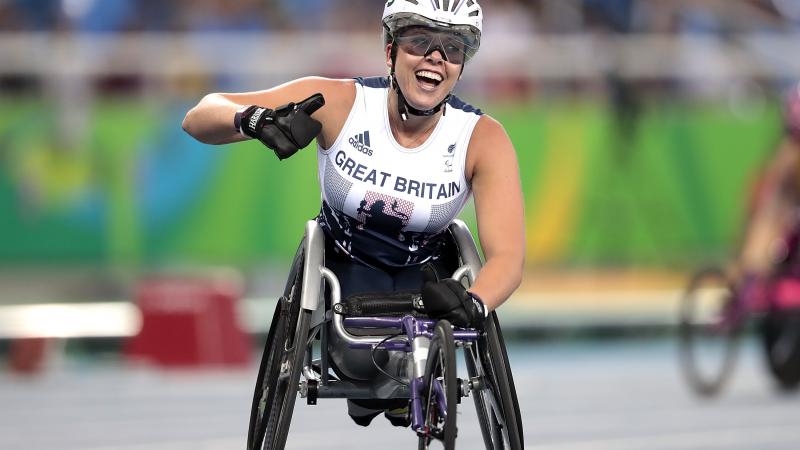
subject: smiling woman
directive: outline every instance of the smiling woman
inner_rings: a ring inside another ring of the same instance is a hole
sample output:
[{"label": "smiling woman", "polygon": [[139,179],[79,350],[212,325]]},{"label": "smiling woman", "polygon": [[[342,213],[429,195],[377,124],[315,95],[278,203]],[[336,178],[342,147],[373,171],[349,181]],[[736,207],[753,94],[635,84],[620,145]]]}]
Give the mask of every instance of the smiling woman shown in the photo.
[{"label": "smiling woman", "polygon": [[[454,96],[453,89],[480,46],[483,14],[476,0],[389,0],[382,15],[385,60],[390,76],[352,79],[302,78],[264,91],[208,94],[187,114],[182,126],[189,134],[206,143],[223,144],[254,138],[276,151],[280,159],[288,158],[316,138],[322,205],[317,221],[325,234],[325,261],[340,282],[342,299],[354,294],[414,290],[420,292],[428,314],[462,327],[481,327],[489,312],[504,303],[521,282],[525,246],[522,196],[515,150],[501,124]],[[486,262],[468,292],[461,284],[425,279],[421,268],[429,263],[442,279],[452,274],[444,244],[448,237],[448,226],[459,214],[470,196],[474,195],[478,227]],[[333,370],[341,377],[362,380],[377,376],[369,350],[345,350],[331,337]],[[349,402],[349,412],[356,422],[365,426],[384,409],[398,407],[395,403],[365,405]]]},{"label": "smiling woman", "polygon": [[[418,116],[429,116],[438,112],[447,102],[452,89],[463,71],[464,64],[477,53],[480,46],[482,23],[482,12],[477,3],[471,0],[452,1],[452,9],[449,1],[442,5],[437,2],[423,5],[405,0],[388,2],[383,14],[384,42],[386,46],[392,86],[398,97],[398,111],[403,121],[407,121],[409,113]],[[406,96],[412,94],[407,90],[401,88],[397,80],[398,56],[400,52],[413,58],[423,57],[425,62],[434,56],[446,62],[438,68],[431,66],[421,68],[414,73],[424,91],[433,92],[446,80],[447,71],[441,69],[451,69],[457,66],[458,73],[453,77],[453,82],[445,85],[446,95],[431,107],[415,107],[408,102]]]}]

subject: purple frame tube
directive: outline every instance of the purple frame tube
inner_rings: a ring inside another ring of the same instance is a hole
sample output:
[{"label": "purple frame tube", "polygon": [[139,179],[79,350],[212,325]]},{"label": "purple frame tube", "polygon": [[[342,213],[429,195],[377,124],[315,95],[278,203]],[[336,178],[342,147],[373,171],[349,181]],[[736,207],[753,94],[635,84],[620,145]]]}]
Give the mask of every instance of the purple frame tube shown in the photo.
[{"label": "purple frame tube", "polygon": [[[422,318],[416,318],[410,315],[400,317],[352,317],[344,318],[344,326],[348,328],[371,329],[397,328],[400,334],[406,334],[406,339],[400,340],[389,340],[382,343],[377,347],[392,351],[412,352],[411,342],[416,338],[422,336],[432,339],[433,333],[437,320]],[[411,399],[411,417],[412,421],[411,428],[418,432],[424,425],[424,421],[422,404],[423,378],[412,378],[410,387]],[[481,332],[475,330],[453,327],[454,342],[476,342]],[[434,381],[434,393],[437,405],[443,417],[447,416],[447,402],[442,384],[438,381]],[[372,349],[372,344],[350,344],[351,349]]]}]

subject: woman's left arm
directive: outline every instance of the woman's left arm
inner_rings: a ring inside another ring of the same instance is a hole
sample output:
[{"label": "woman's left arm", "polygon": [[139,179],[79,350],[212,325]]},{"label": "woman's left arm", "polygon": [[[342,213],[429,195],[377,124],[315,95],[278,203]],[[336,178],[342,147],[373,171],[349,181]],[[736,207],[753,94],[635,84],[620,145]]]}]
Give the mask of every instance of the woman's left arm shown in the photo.
[{"label": "woman's left arm", "polygon": [[475,128],[470,141],[466,164],[466,176],[471,182],[475,204],[479,236],[485,259],[484,265],[470,290],[480,297],[489,310],[494,310],[511,296],[522,281],[525,252],[525,231],[523,198],[515,149],[510,139],[501,124],[489,116],[482,116]]}]

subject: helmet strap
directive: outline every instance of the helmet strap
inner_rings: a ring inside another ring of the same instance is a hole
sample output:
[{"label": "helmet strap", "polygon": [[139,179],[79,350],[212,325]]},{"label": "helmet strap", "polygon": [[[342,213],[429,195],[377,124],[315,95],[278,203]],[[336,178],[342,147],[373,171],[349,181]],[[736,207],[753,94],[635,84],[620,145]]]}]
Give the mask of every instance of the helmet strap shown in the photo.
[{"label": "helmet strap", "polygon": [[[392,65],[390,70],[389,81],[391,86],[397,94],[398,98],[398,112],[403,122],[407,121],[409,114],[416,116],[428,117],[437,113],[441,110],[443,115],[446,115],[446,104],[451,97],[450,93],[437,105],[433,108],[426,110],[420,110],[408,104],[400,88],[395,75],[395,70],[397,55],[397,47],[393,41],[390,54]],[[463,73],[463,64],[462,71]]]}]

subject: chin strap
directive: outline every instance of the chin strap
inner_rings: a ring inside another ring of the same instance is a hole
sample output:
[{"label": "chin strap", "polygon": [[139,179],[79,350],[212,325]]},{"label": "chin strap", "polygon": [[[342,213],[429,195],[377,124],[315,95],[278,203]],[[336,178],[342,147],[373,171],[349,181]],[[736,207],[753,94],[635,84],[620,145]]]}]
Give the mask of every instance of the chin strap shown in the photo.
[{"label": "chin strap", "polygon": [[426,110],[419,110],[408,104],[394,76],[390,74],[389,81],[398,96],[398,111],[402,120],[405,121],[408,119],[408,114],[416,116],[432,116],[441,110],[443,111],[443,115],[446,114],[446,104],[452,94],[448,94],[436,107]]},{"label": "chin strap", "polygon": [[393,42],[392,44],[391,55],[392,65],[389,77],[389,83],[398,96],[398,112],[403,122],[407,121],[409,114],[416,116],[431,116],[442,110],[442,114],[446,115],[446,104],[452,96],[449,93],[440,103],[433,108],[426,110],[419,110],[408,104],[400,88],[395,76],[395,69],[397,53],[396,49],[397,47]]}]

